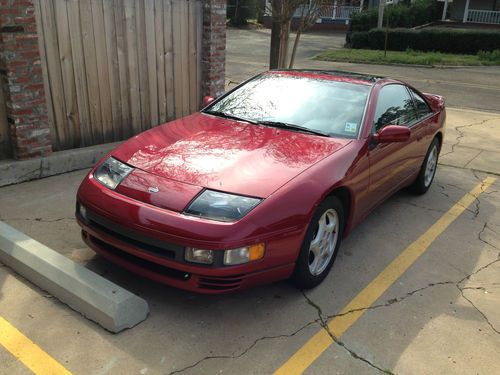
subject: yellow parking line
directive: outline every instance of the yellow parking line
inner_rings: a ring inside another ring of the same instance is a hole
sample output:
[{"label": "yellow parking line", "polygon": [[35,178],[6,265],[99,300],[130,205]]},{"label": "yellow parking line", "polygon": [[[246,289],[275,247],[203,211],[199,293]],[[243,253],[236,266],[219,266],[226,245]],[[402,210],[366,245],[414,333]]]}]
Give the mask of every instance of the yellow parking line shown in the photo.
[{"label": "yellow parking line", "polygon": [[[475,200],[478,196],[497,180],[492,177],[487,177],[462,198],[422,235],[399,255],[345,307],[341,311],[339,315],[328,323],[328,327],[333,336],[339,338],[363,315],[367,308],[373,304],[428,248],[436,238],[448,228]],[[301,374],[334,342],[325,330],[322,329],[317,333],[276,371],[275,375],[284,375]]]},{"label": "yellow parking line", "polygon": [[71,374],[69,371],[19,331],[6,320],[0,316],[0,344],[4,347],[15,357],[19,360],[35,374],[48,375]]}]

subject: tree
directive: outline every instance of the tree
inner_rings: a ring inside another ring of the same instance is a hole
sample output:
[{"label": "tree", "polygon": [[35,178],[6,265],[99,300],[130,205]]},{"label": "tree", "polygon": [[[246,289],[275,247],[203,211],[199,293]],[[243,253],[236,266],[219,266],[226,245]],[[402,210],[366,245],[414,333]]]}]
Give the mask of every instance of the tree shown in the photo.
[{"label": "tree", "polygon": [[307,0],[270,0],[270,9],[268,9],[272,15],[271,47],[270,48],[270,69],[285,68],[288,54],[288,45],[291,21],[294,14],[298,7],[309,1]]},{"label": "tree", "polygon": [[293,68],[296,53],[301,35],[305,30],[313,26],[316,22],[320,15],[323,8],[330,1],[326,0],[305,0],[301,6],[299,11],[300,17],[299,23],[296,31],[296,35],[292,51],[289,65],[289,69]]}]

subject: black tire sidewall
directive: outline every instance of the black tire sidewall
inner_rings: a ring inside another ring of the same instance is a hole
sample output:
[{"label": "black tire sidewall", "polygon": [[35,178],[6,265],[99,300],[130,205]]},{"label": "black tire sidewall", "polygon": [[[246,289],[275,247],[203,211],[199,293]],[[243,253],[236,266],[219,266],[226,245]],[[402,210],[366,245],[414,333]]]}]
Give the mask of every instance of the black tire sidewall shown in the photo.
[{"label": "black tire sidewall", "polygon": [[[344,210],[341,202],[336,196],[329,196],[317,208],[308,226],[296,263],[296,265],[292,279],[296,286],[302,289],[307,289],[312,288],[320,284],[328,274],[336,258],[341,243],[344,226]],[[309,257],[309,249],[317,222],[320,218],[328,209],[333,209],[337,212],[339,219],[338,237],[334,253],[329,263],[323,272],[318,275],[313,275],[310,273],[308,261]]]},{"label": "black tire sidewall", "polygon": [[[440,149],[440,144],[438,139],[434,138],[429,147],[426,154],[424,161],[422,165],[418,176],[413,186],[413,191],[417,194],[422,194],[426,193],[432,184],[437,170],[437,163],[439,159]],[[430,182],[428,186],[425,185],[425,172],[431,151],[436,146],[438,155],[437,154],[436,167],[434,173]]]}]

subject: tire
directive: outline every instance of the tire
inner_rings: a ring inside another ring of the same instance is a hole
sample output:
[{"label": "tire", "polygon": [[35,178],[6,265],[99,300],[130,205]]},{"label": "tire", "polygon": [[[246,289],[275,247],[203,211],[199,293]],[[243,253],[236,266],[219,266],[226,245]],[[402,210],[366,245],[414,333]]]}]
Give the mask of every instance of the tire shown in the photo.
[{"label": "tire", "polygon": [[[297,287],[301,289],[310,289],[320,284],[328,274],[335,260],[341,243],[344,226],[344,213],[342,203],[337,197],[332,196],[327,198],[319,205],[310,222],[297,260],[292,280]],[[324,234],[321,241],[320,227],[323,226]]]},{"label": "tire", "polygon": [[420,195],[425,194],[428,190],[432,184],[435,174],[437,167],[438,160],[440,149],[440,144],[438,139],[434,138],[428,150],[418,176],[411,188],[411,189],[415,194]]}]

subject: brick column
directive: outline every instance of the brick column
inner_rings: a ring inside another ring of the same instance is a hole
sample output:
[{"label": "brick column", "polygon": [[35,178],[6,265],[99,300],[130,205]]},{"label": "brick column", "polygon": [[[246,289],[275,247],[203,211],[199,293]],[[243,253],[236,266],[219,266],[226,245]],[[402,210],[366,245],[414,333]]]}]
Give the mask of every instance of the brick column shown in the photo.
[{"label": "brick column", "polygon": [[32,0],[0,0],[0,78],[4,93],[6,104],[6,108],[12,143],[15,158],[22,159],[46,155],[52,152],[52,148],[43,81],[38,44],[37,28]]},{"label": "brick column", "polygon": [[203,0],[203,26],[201,67],[202,73],[202,96],[208,95],[213,97],[217,97],[223,94],[225,90],[225,66],[226,32],[226,0]]}]

